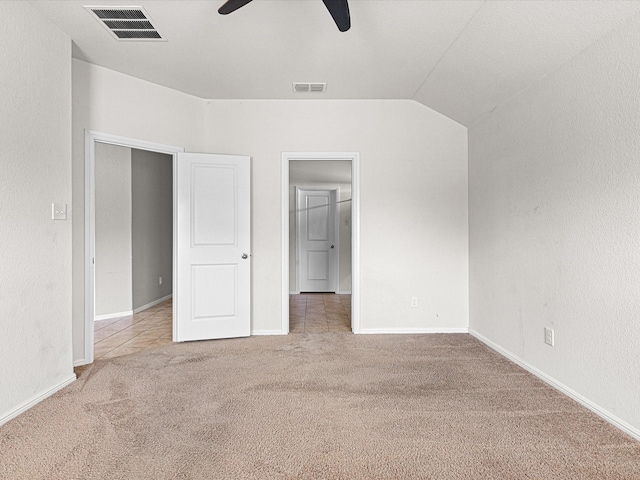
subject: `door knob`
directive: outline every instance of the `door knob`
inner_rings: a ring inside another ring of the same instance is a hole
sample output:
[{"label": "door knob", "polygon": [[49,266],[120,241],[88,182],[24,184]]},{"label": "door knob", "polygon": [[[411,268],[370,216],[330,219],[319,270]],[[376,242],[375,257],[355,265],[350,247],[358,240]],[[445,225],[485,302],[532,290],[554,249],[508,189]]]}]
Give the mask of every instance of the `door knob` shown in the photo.
[{"label": "door knob", "polygon": [[330,245],[332,246],[329,248],[333,249],[334,247],[334,245]]},{"label": "door knob", "polygon": [[243,253],[241,258],[243,259],[247,259],[248,257],[249,256],[245,253]]}]

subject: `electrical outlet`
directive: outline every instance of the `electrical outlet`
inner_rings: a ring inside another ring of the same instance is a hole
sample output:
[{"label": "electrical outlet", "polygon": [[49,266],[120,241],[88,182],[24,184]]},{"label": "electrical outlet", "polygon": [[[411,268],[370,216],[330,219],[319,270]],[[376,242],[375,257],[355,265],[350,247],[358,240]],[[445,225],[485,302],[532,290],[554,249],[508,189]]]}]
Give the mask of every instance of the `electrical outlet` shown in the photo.
[{"label": "electrical outlet", "polygon": [[159,278],[159,285],[162,285],[163,281],[163,277],[161,275]]},{"label": "electrical outlet", "polygon": [[411,307],[413,308],[417,308],[418,306],[418,298],[416,297],[411,297]]},{"label": "electrical outlet", "polygon": [[67,208],[66,204],[58,203],[52,203],[52,219],[55,220],[66,220],[67,218]]},{"label": "electrical outlet", "polygon": [[545,327],[544,329],[545,339],[545,343],[553,347],[554,345],[554,330],[550,328]]}]

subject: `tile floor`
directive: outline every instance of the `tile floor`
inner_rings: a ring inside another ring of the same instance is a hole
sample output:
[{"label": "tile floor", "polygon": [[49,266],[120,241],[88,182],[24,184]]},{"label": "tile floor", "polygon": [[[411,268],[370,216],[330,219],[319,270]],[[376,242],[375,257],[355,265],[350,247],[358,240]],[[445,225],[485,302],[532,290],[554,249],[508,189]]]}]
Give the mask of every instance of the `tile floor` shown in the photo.
[{"label": "tile floor", "polygon": [[351,332],[351,295],[341,295],[330,293],[304,293],[302,294],[290,295],[290,333],[315,333],[338,332]]},{"label": "tile floor", "polygon": [[94,358],[110,358],[137,352],[145,349],[167,344],[172,342],[172,300],[170,299],[155,306],[136,314],[124,317],[99,321],[95,321],[94,350]]},{"label": "tile floor", "polygon": [[[94,358],[112,358],[171,343],[172,339],[172,301],[168,300],[142,312],[129,316],[95,322],[94,347]],[[351,295],[343,295],[319,293],[306,293],[308,294],[290,295],[290,333],[301,333],[351,332]]]}]

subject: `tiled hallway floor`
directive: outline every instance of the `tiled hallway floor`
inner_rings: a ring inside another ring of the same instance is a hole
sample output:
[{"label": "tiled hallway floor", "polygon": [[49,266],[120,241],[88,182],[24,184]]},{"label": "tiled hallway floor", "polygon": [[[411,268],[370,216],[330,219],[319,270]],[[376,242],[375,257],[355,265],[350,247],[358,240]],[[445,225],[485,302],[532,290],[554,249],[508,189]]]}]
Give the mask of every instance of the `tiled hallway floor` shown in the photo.
[{"label": "tiled hallway floor", "polygon": [[330,293],[304,293],[302,294],[290,295],[290,333],[315,333],[338,332],[351,332],[351,295],[341,295]]},{"label": "tiled hallway floor", "polygon": [[[172,339],[172,301],[171,299],[134,315],[95,322],[94,349],[94,358],[112,358],[171,343]],[[351,332],[351,295],[343,295],[319,293],[309,293],[297,295],[290,295],[290,333],[304,333]]]},{"label": "tiled hallway floor", "polygon": [[110,358],[137,352],[145,349],[167,344],[172,342],[172,300],[170,299],[162,303],[136,314],[124,317],[97,321],[95,322],[94,349],[94,358]]}]

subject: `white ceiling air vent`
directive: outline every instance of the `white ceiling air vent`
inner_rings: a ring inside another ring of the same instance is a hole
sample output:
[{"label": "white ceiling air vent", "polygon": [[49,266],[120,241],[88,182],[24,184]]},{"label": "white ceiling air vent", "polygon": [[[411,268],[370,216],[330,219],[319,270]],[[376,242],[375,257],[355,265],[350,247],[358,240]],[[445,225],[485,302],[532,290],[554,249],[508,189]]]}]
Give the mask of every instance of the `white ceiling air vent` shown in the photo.
[{"label": "white ceiling air vent", "polygon": [[100,24],[104,27],[119,41],[166,41],[158,31],[151,19],[144,9],[139,6],[128,6],[124,7],[116,6],[84,6]]},{"label": "white ceiling air vent", "polygon": [[326,92],[326,83],[322,83],[294,82],[293,87],[294,92],[299,93],[322,93]]}]

